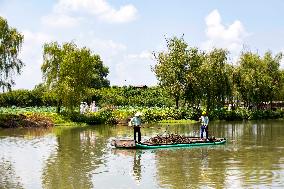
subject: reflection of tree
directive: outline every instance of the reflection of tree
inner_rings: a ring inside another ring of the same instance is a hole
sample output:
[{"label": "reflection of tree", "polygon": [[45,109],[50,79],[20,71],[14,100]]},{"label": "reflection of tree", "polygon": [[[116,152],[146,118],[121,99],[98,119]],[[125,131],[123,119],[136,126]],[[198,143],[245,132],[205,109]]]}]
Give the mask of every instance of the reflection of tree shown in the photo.
[{"label": "reflection of tree", "polygon": [[36,137],[40,137],[45,135],[51,132],[53,128],[51,127],[47,127],[49,128],[18,128],[6,129],[2,129],[0,133],[0,136],[12,136],[16,135],[17,137],[21,136],[28,139],[31,138],[31,139]]},{"label": "reflection of tree", "polygon": [[[243,148],[238,149],[238,156],[234,156],[235,161],[240,161],[241,163],[240,169],[243,175],[242,178],[242,183],[253,183],[263,184],[269,187],[269,184],[276,183],[279,178],[277,178],[277,171],[282,170],[278,166],[278,170],[276,165],[281,165],[281,160],[284,156],[283,146],[284,142],[283,138],[284,134],[283,126],[283,122],[274,121],[272,127],[271,122],[262,122],[250,123],[246,125],[246,129],[244,134],[241,138]],[[278,176],[281,174],[280,172]]]},{"label": "reflection of tree", "polygon": [[102,138],[95,138],[95,131],[85,128],[75,128],[73,129],[63,129],[58,136],[58,148],[57,153],[50,156],[45,167],[42,179],[43,184],[44,188],[67,188],[65,189],[74,188],[93,188],[92,177],[92,172],[102,164],[102,157],[104,153],[103,149],[104,149],[106,145],[106,141]]},{"label": "reflection of tree", "polygon": [[[228,142],[230,147],[227,147],[226,151],[221,152],[224,159],[226,165],[227,179],[230,179],[229,175],[235,175],[238,172],[239,182],[244,184],[243,188],[247,188],[247,184],[264,184],[264,186],[272,186],[270,184],[279,182],[279,176],[282,168],[275,165],[281,165],[281,160],[284,156],[284,151],[282,150],[284,142],[283,138],[284,134],[283,125],[283,121],[258,121],[256,122],[234,122],[222,124],[212,124],[210,128],[213,129],[210,131],[216,135],[214,136],[223,136],[229,138]],[[229,184],[235,181],[229,180]],[[232,176],[231,179],[236,179]]]},{"label": "reflection of tree", "polygon": [[4,159],[1,159],[0,164],[0,187],[1,189],[8,188],[14,188],[16,189],[23,188],[22,184],[18,181],[19,179],[16,175],[14,168],[11,162]]}]

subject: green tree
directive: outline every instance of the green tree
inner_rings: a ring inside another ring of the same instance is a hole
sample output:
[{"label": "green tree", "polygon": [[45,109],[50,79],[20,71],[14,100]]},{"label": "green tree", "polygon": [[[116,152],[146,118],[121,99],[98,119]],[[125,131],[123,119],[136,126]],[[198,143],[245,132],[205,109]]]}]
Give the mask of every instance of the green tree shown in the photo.
[{"label": "green tree", "polygon": [[272,52],[268,51],[269,52],[266,52],[263,58],[263,60],[265,67],[266,74],[268,79],[266,89],[267,101],[270,101],[271,106],[272,104],[272,100],[280,100],[276,98],[278,98],[280,94],[280,91],[283,85],[283,83],[281,79],[280,62],[282,58],[282,53],[280,53],[276,54],[273,58]]},{"label": "green tree", "polygon": [[11,90],[12,85],[14,85],[13,75],[16,74],[20,74],[21,70],[24,65],[22,61],[17,57],[19,53],[23,42],[24,36],[20,33],[14,28],[9,27],[9,26],[7,22],[4,18],[0,17],[0,87],[2,87],[3,91],[6,89]]},{"label": "green tree", "polygon": [[68,53],[64,51],[64,47],[62,47],[56,42],[51,42],[53,43],[48,43],[44,44],[43,48],[44,50],[43,54],[43,58],[44,62],[41,68],[43,75],[44,81],[49,91],[50,91],[55,94],[57,101],[57,111],[59,114],[62,101],[61,95],[62,91],[62,88],[60,88],[60,84],[62,80],[60,80],[60,66],[63,60],[63,55]]},{"label": "green tree", "polygon": [[188,44],[184,41],[183,37],[180,38],[174,37],[166,40],[167,44],[167,51],[162,52],[154,53],[154,56],[157,62],[157,63],[152,69],[154,73],[155,73],[161,87],[168,91],[171,97],[173,97],[175,101],[176,107],[177,109],[179,106],[179,102],[181,98],[185,93],[187,82],[187,74],[189,69],[188,62]]},{"label": "green tree", "polygon": [[[89,93],[89,89],[93,86],[100,86],[103,84],[92,84],[92,82],[97,81],[97,82],[106,81],[106,77],[108,72],[108,68],[104,66],[101,60],[99,55],[93,54],[87,47],[79,48],[73,42],[69,43],[65,43],[61,46],[56,42],[44,44],[44,62],[42,66],[42,70],[45,82],[49,90],[54,91],[57,97],[58,107],[62,106],[61,104],[69,110],[73,111],[75,106],[77,106],[81,101],[87,97]],[[57,110],[60,111],[60,108]]]},{"label": "green tree", "polygon": [[253,105],[256,106],[263,102],[267,102],[275,100],[280,96],[280,92],[283,85],[282,74],[279,67],[280,66],[280,62],[282,58],[282,54],[278,53],[274,57],[270,51],[267,51],[262,58],[258,53],[246,52],[242,52],[239,62],[241,64],[237,67],[236,78],[236,83],[240,94],[242,98],[246,103],[247,106]]},{"label": "green tree", "polygon": [[223,49],[214,49],[206,54],[204,63],[201,69],[201,78],[203,90],[202,94],[206,99],[206,103],[208,111],[209,110],[216,107],[218,108],[223,107],[226,99],[230,98],[232,91],[232,66],[228,65],[227,60],[228,51]]},{"label": "green tree", "polygon": [[242,99],[245,103],[247,107],[253,104],[251,103],[255,103],[260,101],[260,86],[262,82],[261,81],[263,76],[261,72],[262,72],[264,67],[261,61],[261,57],[258,54],[250,52],[242,52],[242,53],[239,59],[239,65],[236,69],[236,73],[235,77],[237,88]]},{"label": "green tree", "polygon": [[198,48],[190,48],[188,52],[188,63],[187,67],[188,69],[186,75],[186,86],[184,98],[185,99],[185,103],[190,102],[191,102],[191,106],[198,106],[203,97],[202,92],[202,84],[201,79],[203,75],[203,73],[201,73],[201,68],[204,62],[205,57],[205,53],[198,50]]}]

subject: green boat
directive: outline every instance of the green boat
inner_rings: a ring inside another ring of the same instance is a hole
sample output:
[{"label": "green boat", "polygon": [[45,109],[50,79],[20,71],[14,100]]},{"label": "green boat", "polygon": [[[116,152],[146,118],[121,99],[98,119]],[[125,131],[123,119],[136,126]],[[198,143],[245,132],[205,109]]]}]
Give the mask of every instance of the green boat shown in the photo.
[{"label": "green boat", "polygon": [[133,140],[113,140],[111,144],[117,148],[134,149],[150,149],[165,148],[184,147],[204,146],[211,145],[218,145],[226,143],[226,139],[224,138],[217,138],[213,140],[203,140],[196,137],[190,137],[191,141],[190,139],[189,143],[174,143],[168,144],[164,143],[158,144],[153,144],[146,142],[137,143]]},{"label": "green boat", "polygon": [[190,147],[197,146],[214,145],[218,145],[226,143],[226,139],[223,139],[219,141],[215,141],[209,142],[211,141],[199,142],[188,143],[182,144],[184,143],[178,144],[161,144],[155,145],[157,144],[152,145],[141,143],[136,143],[136,144],[135,148],[140,149],[147,149],[164,148],[181,147]]}]

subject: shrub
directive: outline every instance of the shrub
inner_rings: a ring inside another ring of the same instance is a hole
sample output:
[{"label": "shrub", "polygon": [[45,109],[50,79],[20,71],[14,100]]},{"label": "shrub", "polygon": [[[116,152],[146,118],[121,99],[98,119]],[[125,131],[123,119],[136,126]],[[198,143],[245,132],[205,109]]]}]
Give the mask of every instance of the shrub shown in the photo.
[{"label": "shrub", "polygon": [[27,127],[47,127],[54,126],[52,119],[43,115],[35,113],[31,113],[33,114],[26,114],[28,115],[20,114],[19,115],[13,114],[0,114],[0,127],[4,128],[8,128]]}]

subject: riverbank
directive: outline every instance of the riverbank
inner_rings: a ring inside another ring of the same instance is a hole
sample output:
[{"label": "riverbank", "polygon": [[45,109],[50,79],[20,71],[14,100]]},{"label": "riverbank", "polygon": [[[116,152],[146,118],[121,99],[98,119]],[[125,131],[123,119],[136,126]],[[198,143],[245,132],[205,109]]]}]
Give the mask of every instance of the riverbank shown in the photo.
[{"label": "riverbank", "polygon": [[[75,111],[71,113],[63,111],[58,114],[55,107],[28,107],[24,108],[18,107],[8,107],[6,108],[0,107],[0,127],[6,128],[21,127],[50,127],[60,125],[58,126],[87,125],[110,124],[119,124],[126,125],[131,117],[138,111],[143,113],[142,119],[144,123],[196,123],[201,114],[200,110],[189,109],[179,108],[181,109],[152,107],[148,108],[134,107],[102,108],[96,112],[90,112],[83,114]],[[212,120],[236,121],[245,120],[277,119],[284,119],[284,111],[280,110],[251,110],[239,108],[235,110],[225,110],[227,109],[214,110],[209,112],[209,119]]]},{"label": "riverbank", "polygon": [[0,114],[0,127],[5,128],[16,128],[21,127],[28,128],[37,127],[41,127],[46,128],[55,126],[54,125],[54,123],[51,118],[38,114],[31,114],[27,115],[21,114],[18,115],[14,114]]}]

